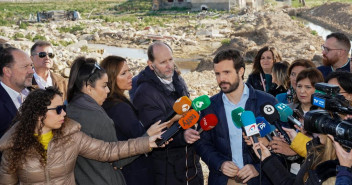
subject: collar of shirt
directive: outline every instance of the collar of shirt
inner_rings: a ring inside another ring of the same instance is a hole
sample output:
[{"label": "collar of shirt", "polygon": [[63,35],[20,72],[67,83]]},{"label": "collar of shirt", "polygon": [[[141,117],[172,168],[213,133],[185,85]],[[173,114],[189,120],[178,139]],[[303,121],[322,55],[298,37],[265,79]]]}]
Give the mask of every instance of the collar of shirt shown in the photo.
[{"label": "collar of shirt", "polygon": [[12,100],[16,107],[18,109],[28,94],[29,92],[27,88],[26,88],[21,92],[20,93],[14,90],[6,85],[2,82],[0,82],[2,86],[8,94]]},{"label": "collar of shirt", "polygon": [[225,93],[223,93],[222,98],[225,106],[232,106],[236,108],[241,107],[245,109],[245,105],[247,100],[249,97],[249,90],[248,86],[244,83],[244,87],[242,95],[240,101],[236,104],[232,103],[227,97]]},{"label": "collar of shirt", "polygon": [[53,86],[51,75],[49,70],[47,81],[46,79],[46,81],[35,72],[34,73],[34,77],[39,87],[39,88],[44,89],[47,87],[52,86]]},{"label": "collar of shirt", "polygon": [[224,103],[224,106],[226,118],[228,126],[230,143],[232,155],[232,160],[240,169],[243,168],[244,164],[243,160],[242,141],[242,129],[240,128],[235,127],[235,125],[233,124],[231,112],[235,109],[239,107],[241,107],[245,108],[246,101],[248,100],[249,96],[249,89],[248,87],[245,83],[242,95],[240,100],[237,104],[231,103],[225,94],[225,93],[222,95],[222,99]]},{"label": "collar of shirt", "polygon": [[341,71],[339,70],[345,71],[349,71],[350,73],[350,64],[351,58],[348,58],[347,62],[342,66],[341,67],[336,69],[335,71],[331,65],[331,71],[334,71],[332,72],[337,71]]}]

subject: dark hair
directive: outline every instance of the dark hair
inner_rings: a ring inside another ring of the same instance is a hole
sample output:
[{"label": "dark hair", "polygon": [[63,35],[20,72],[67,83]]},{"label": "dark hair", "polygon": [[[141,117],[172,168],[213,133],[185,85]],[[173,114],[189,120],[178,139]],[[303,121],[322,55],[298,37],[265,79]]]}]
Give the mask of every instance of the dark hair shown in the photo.
[{"label": "dark hair", "polygon": [[14,62],[13,51],[20,51],[20,50],[8,44],[0,44],[0,76],[3,76],[3,68],[6,67],[10,67],[13,63]]},{"label": "dark hair", "polygon": [[326,77],[325,81],[326,83],[330,80],[334,78],[336,78],[340,86],[348,93],[352,93],[352,73],[345,71],[336,71],[331,73]]},{"label": "dark hair", "polygon": [[35,43],[31,48],[30,52],[32,56],[35,55],[35,51],[37,47],[49,46],[52,47],[51,43],[49,42],[40,40],[40,41],[35,42]]},{"label": "dark hair", "polygon": [[342,46],[346,48],[343,49],[346,49],[348,55],[350,48],[351,50],[351,44],[349,39],[345,34],[337,32],[333,33],[332,33],[327,36],[326,39],[332,38],[336,38],[338,43],[342,45]]},{"label": "dark hair", "polygon": [[[13,121],[15,127],[15,131],[12,137],[13,142],[13,146],[9,150],[10,155],[9,156],[10,170],[14,171],[25,162],[25,156],[29,153],[34,153],[40,155],[39,159],[42,166],[44,166],[46,161],[46,152],[43,146],[39,141],[41,135],[41,131],[44,125],[44,121],[46,118],[47,108],[51,103],[51,102],[57,94],[62,97],[62,93],[55,87],[49,87],[45,89],[36,89],[29,94],[19,109]],[[65,122],[61,128],[52,130],[55,138],[62,136],[62,130],[65,125]],[[38,136],[34,136],[36,127],[38,129]],[[38,128],[38,122],[40,123]]]},{"label": "dark hair", "polygon": [[[233,49],[228,49],[226,50],[222,50],[216,54],[216,55],[213,60],[214,65],[215,64],[219,64],[218,63],[224,60],[232,60],[233,62],[234,69],[235,69],[237,73],[242,68],[246,69],[245,68],[245,63],[243,57],[240,52],[240,51]],[[244,75],[242,75],[242,79],[244,79]]]},{"label": "dark hair", "polygon": [[[297,75],[296,82],[298,85],[298,82],[307,78],[310,80],[312,86],[314,87],[316,83],[323,82],[324,82],[324,78],[321,72],[316,68],[308,68],[303,70]],[[297,94],[294,101],[295,103],[299,103],[298,102]]]},{"label": "dark hair", "polygon": [[254,59],[253,66],[252,74],[256,74],[263,73],[263,70],[260,63],[261,58],[264,52],[269,51],[272,53],[273,57],[273,63],[280,62],[282,59],[280,55],[274,47],[266,46],[262,48],[258,51],[258,52]]},{"label": "dark hair", "polygon": [[116,78],[120,72],[123,66],[126,61],[126,59],[119,56],[108,56],[101,61],[101,66],[105,69],[108,76],[108,84],[107,84],[110,90],[110,93],[108,94],[107,101],[121,101],[129,103],[129,101],[123,93],[123,91],[118,87]]},{"label": "dark hair", "polygon": [[76,94],[81,92],[82,88],[87,84],[92,85],[90,86],[95,87],[95,82],[101,78],[106,72],[103,68],[98,69],[94,70],[94,73],[92,74],[94,68],[96,68],[95,66],[97,62],[96,59],[92,58],[79,57],[74,60],[74,61],[71,68],[68,85],[67,100],[69,102],[71,101]]},{"label": "dark hair", "polygon": [[[294,60],[291,64],[288,69],[288,76],[289,78],[294,67],[301,66],[307,68],[315,68],[316,66],[313,62],[307,59],[298,59]],[[290,85],[290,81],[289,79],[287,87],[288,86],[289,88],[291,84]]]},{"label": "dark hair", "polygon": [[163,45],[167,46],[170,50],[172,52],[173,52],[172,48],[166,43],[159,41],[157,41],[155,42],[149,46],[147,50],[148,60],[151,60],[149,61],[154,62],[155,58],[154,53],[153,51],[155,46],[159,46]]}]

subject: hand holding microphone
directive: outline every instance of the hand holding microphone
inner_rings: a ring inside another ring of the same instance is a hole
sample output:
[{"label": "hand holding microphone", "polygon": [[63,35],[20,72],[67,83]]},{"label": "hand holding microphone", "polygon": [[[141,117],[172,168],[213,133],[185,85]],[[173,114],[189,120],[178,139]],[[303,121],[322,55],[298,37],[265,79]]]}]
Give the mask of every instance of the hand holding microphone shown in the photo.
[{"label": "hand holding microphone", "polygon": [[[244,129],[247,136],[250,137],[250,135],[252,140],[253,138],[254,143],[258,143],[258,139],[256,135],[259,134],[258,127],[256,123],[256,120],[253,112],[249,111],[244,111],[241,115],[241,120],[243,124]],[[261,151],[259,150],[258,149],[258,154],[261,155]]]},{"label": "hand holding microphone", "polygon": [[181,127],[186,130],[190,128],[196,124],[199,118],[199,114],[193,109],[191,109],[183,115],[183,116],[178,122],[178,124],[175,124],[170,127],[167,131],[162,134],[162,138],[157,140],[156,143],[159,147],[160,146],[170,139],[172,137],[179,131]]},{"label": "hand holding microphone", "polygon": [[289,137],[285,131],[282,128],[278,121],[280,117],[280,116],[278,112],[275,108],[271,103],[264,103],[261,107],[260,109],[261,113],[264,117],[264,118],[275,126],[284,137],[287,143],[290,144],[291,144],[291,141]]}]

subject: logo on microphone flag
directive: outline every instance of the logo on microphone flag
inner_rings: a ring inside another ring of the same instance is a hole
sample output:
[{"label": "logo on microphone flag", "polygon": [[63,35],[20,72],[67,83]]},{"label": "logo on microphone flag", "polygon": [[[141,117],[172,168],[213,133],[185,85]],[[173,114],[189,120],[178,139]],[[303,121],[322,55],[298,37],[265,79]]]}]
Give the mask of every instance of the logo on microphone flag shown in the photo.
[{"label": "logo on microphone flag", "polygon": [[250,136],[254,135],[259,134],[258,128],[256,123],[252,124],[251,124],[244,127],[246,132],[247,137],[248,136]]}]

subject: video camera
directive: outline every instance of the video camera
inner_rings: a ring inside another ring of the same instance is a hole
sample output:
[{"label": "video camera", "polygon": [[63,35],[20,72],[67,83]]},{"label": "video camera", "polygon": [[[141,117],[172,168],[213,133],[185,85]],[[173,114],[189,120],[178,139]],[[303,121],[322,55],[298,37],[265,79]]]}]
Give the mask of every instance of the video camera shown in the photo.
[{"label": "video camera", "polygon": [[352,109],[349,105],[349,102],[343,95],[339,94],[340,89],[338,86],[325,83],[316,83],[315,86],[316,92],[312,95],[311,100],[312,104],[319,107],[329,111],[337,112],[345,114],[352,114]]},{"label": "video camera", "polygon": [[304,117],[304,129],[309,132],[316,133],[330,134],[334,136],[334,140],[347,147],[352,148],[352,120],[342,120],[338,114],[339,113],[348,114],[352,114],[352,109],[349,105],[349,101],[345,99],[343,95],[339,94],[340,89],[338,86],[325,83],[315,83],[316,92],[312,96],[312,104],[326,110],[315,110],[307,112]]},{"label": "video camera", "polygon": [[347,147],[352,148],[352,120],[342,120],[338,114],[336,113],[331,113],[325,110],[314,110],[306,113],[304,120],[304,128],[305,130],[313,133],[317,133],[330,134],[334,136],[335,141],[336,141],[343,145]]}]

